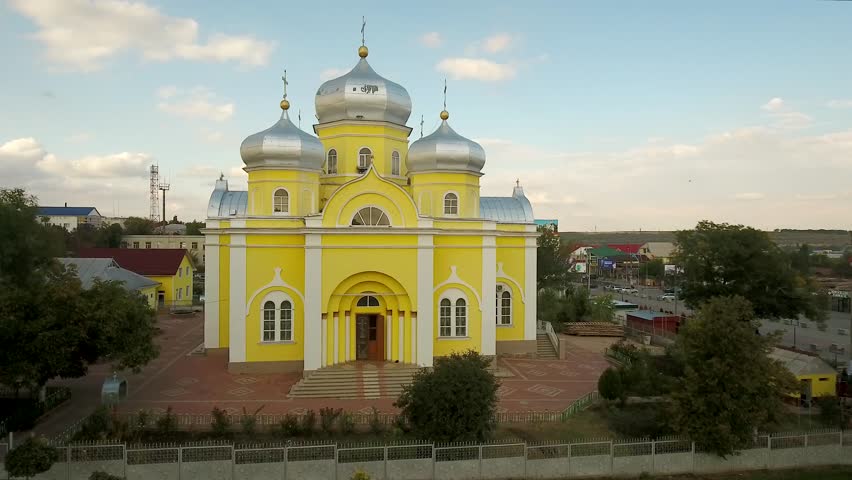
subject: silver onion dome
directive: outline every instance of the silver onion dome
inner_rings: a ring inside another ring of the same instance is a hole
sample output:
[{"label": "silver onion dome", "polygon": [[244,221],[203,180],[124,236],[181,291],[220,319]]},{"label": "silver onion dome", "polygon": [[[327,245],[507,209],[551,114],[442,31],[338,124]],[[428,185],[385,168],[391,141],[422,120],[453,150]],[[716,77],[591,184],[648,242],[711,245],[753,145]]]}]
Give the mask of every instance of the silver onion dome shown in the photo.
[{"label": "silver onion dome", "polygon": [[411,113],[412,105],[409,94],[402,86],[384,78],[375,72],[366,60],[367,48],[363,46],[359,50],[360,60],[354,68],[343,76],[327,81],[319,87],[315,100],[315,108],[319,122],[323,123],[341,120],[362,120],[385,121],[401,125],[405,125]]},{"label": "silver onion dome", "polygon": [[240,149],[240,154],[246,167],[268,166],[282,168],[293,168],[313,170],[321,170],[324,160],[324,149],[319,139],[305,132],[292,123],[288,115],[289,102],[285,99],[280,103],[283,110],[280,120],[270,128],[247,137],[242,143]]},{"label": "silver onion dome", "polygon": [[484,149],[477,143],[462,136],[455,132],[447,122],[448,112],[441,112],[442,123],[435,132],[414,142],[410,145],[406,161],[406,165],[409,172],[419,172],[439,170],[458,171],[476,173],[480,173],[485,163],[486,158]]}]

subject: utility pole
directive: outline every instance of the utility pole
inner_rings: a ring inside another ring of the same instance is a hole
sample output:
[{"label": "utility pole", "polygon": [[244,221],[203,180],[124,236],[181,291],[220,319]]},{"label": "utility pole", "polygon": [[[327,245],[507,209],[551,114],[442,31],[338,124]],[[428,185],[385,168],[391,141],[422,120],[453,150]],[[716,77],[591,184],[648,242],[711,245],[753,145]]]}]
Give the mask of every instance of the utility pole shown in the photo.
[{"label": "utility pole", "polygon": [[162,217],[163,225],[166,225],[168,222],[166,214],[166,207],[165,209],[166,201],[166,193],[170,188],[170,183],[160,183],[158,188],[162,193]]}]

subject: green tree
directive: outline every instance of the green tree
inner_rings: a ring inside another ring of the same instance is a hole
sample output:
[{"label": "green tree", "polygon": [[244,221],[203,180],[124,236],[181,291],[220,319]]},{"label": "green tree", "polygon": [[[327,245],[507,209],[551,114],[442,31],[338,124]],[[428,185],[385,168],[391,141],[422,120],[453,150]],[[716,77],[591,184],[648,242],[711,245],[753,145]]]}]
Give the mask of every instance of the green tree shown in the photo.
[{"label": "green tree", "polygon": [[603,295],[591,298],[588,314],[588,320],[595,322],[611,322],[613,319],[615,311],[612,296],[608,294]]},{"label": "green tree", "polygon": [[782,399],[786,394],[796,391],[797,381],[782,364],[768,357],[777,339],[754,334],[758,326],[751,304],[743,297],[718,297],[705,302],[694,318],[689,321],[678,336],[676,347],[684,363],[684,374],[678,381],[672,393],[673,407],[672,422],[677,431],[690,437],[698,444],[720,456],[730,455],[752,444],[755,433],[775,421],[784,408]]},{"label": "green tree", "polygon": [[660,259],[654,259],[647,262],[640,264],[638,276],[643,279],[648,278],[653,279],[659,282],[663,279],[665,272],[664,273],[665,267],[663,261]]},{"label": "green tree", "polygon": [[788,256],[772,241],[767,233],[753,228],[740,225],[718,224],[708,221],[700,221],[695,229],[676,232],[677,246],[675,261],[683,270],[683,275],[679,282],[681,290],[680,296],[689,307],[696,308],[709,299],[721,296],[742,296],[751,303],[757,317],[766,319],[793,318],[803,315],[809,319],[822,323],[826,317],[826,306],[824,297],[819,295],[812,279],[795,270]]},{"label": "green tree", "polygon": [[65,269],[52,256],[57,249],[50,230],[36,220],[35,200],[19,190],[11,191],[0,191],[0,243],[3,253],[0,257],[0,346],[0,382],[17,389],[24,387],[40,387],[53,377],[79,377],[86,373],[88,365],[100,359],[109,359],[116,368],[139,369],[158,354],[153,339],[156,330],[154,314],[143,297],[136,292],[128,292],[121,285],[111,282],[97,282],[88,290],[84,291],[74,269]]},{"label": "green tree", "polygon": [[810,275],[811,259],[811,249],[807,244],[803,244],[796,250],[790,253],[791,267],[802,275]]},{"label": "green tree", "polygon": [[601,375],[598,380],[598,391],[603,398],[610,401],[618,400],[623,404],[626,397],[626,393],[621,378],[620,372],[614,368],[608,367]]},{"label": "green tree", "polygon": [[497,402],[498,380],[489,369],[491,361],[471,350],[464,353],[454,353],[445,357],[436,357],[433,370],[423,369],[415,374],[412,384],[403,387],[403,392],[394,405],[400,409],[402,416],[419,437],[441,442],[462,441],[484,441],[491,435],[496,426],[494,415]]},{"label": "green tree", "polygon": [[27,479],[44,472],[48,471],[59,458],[58,451],[39,438],[31,437],[26,440],[7,454],[4,462],[5,468],[10,477],[23,477]]},{"label": "green tree", "polygon": [[186,231],[186,235],[201,235],[203,234],[199,231],[203,228],[205,228],[205,222],[194,221],[186,223],[187,230]]},{"label": "green tree", "polygon": [[154,222],[148,219],[139,217],[128,217],[124,222],[124,233],[127,235],[150,235],[154,233],[154,229],[156,225]]},{"label": "green tree", "polygon": [[569,275],[567,261],[560,249],[560,237],[554,226],[541,226],[539,229],[539,236],[537,240],[537,283],[538,289],[547,288],[556,288],[564,286]]}]

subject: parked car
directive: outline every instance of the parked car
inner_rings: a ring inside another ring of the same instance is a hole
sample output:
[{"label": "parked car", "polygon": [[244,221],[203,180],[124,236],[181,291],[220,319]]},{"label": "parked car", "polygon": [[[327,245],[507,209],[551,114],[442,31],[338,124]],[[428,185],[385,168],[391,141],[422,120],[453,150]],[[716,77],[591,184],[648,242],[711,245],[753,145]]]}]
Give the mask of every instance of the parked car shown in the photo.
[{"label": "parked car", "polygon": [[676,295],[668,293],[658,296],[658,300],[671,302],[676,300]]},{"label": "parked car", "polygon": [[630,294],[634,294],[634,295],[639,293],[638,289],[637,289],[633,287],[627,287],[622,289],[622,293]]}]

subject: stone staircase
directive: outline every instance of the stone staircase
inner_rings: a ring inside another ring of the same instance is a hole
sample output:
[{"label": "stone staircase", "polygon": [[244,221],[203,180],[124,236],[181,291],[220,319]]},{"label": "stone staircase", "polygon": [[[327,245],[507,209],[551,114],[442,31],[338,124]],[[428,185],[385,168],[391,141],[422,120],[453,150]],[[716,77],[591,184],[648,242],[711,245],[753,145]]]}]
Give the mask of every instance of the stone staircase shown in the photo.
[{"label": "stone staircase", "polygon": [[415,365],[407,364],[376,362],[351,362],[344,364],[322,368],[314,372],[294,385],[287,396],[291,398],[327,398],[350,399],[371,399],[383,397],[398,397],[402,390],[403,385],[411,384],[413,375],[420,369]]},{"label": "stone staircase", "polygon": [[549,339],[547,334],[539,333],[537,336],[537,358],[544,359],[557,359],[557,353]]}]

